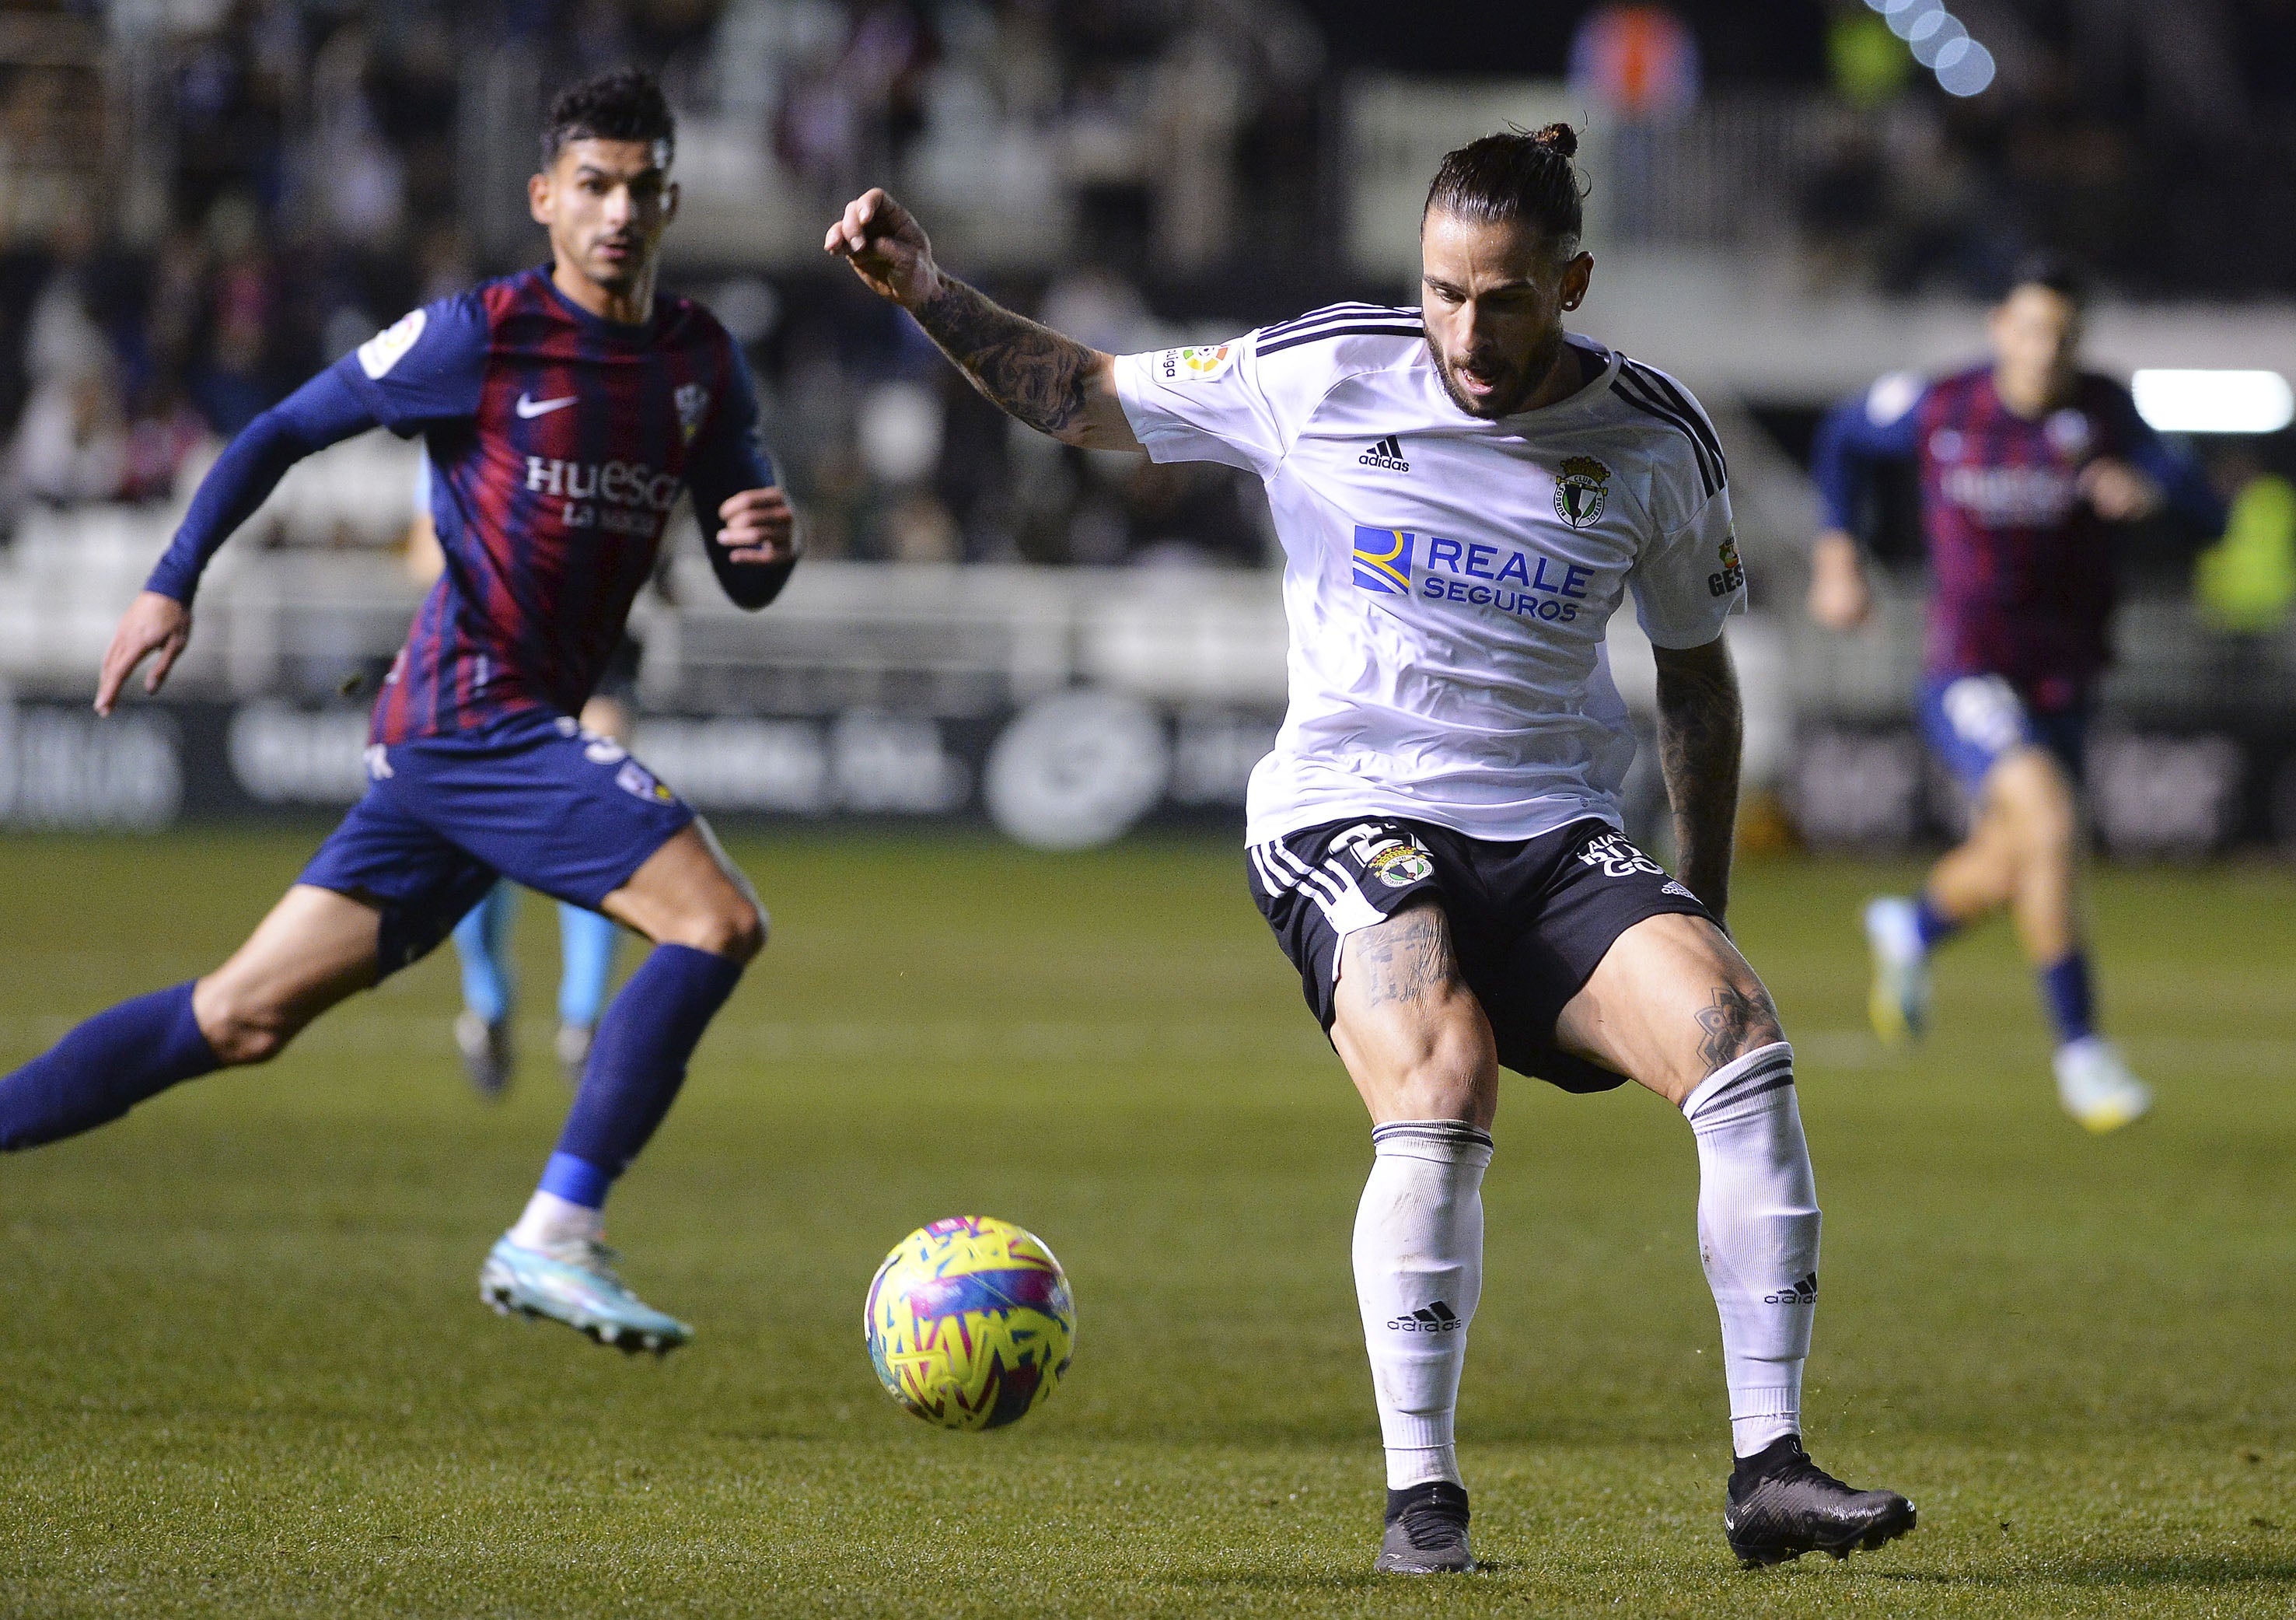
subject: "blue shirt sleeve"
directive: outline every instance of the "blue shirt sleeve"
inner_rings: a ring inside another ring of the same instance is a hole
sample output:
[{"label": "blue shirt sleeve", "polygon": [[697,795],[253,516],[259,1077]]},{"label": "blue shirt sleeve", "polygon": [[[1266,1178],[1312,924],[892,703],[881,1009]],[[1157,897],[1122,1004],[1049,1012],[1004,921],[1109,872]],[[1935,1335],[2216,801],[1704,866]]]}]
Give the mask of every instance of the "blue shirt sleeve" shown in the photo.
[{"label": "blue shirt sleeve", "polygon": [[1856,533],[1874,462],[1912,459],[1918,454],[1919,406],[1926,389],[1916,377],[1898,373],[1877,382],[1866,394],[1840,403],[1822,419],[1813,443],[1811,476],[1819,494],[1824,520],[1828,528]]},{"label": "blue shirt sleeve", "polygon": [[377,419],[353,388],[343,369],[353,363],[348,358],[322,372],[288,399],[259,415],[234,439],[202,481],[173,540],[147,580],[145,588],[190,604],[204,566],[226,539],[258,509],[292,465],[322,448],[377,425]]},{"label": "blue shirt sleeve", "polygon": [[189,604],[207,563],[234,530],[252,515],[297,460],[380,424],[408,438],[429,424],[471,415],[478,406],[488,349],[488,327],[483,305],[475,295],[464,293],[415,310],[313,378],[293,395],[258,417],[232,441],[199,487],[174,539],[146,582],[146,588]]},{"label": "blue shirt sleeve", "polygon": [[367,405],[376,421],[403,437],[412,437],[433,423],[467,418],[476,411],[482,391],[489,344],[489,327],[483,302],[476,293],[463,292],[418,308],[367,341],[340,364],[351,386]]},{"label": "blue shirt sleeve", "polygon": [[2127,389],[2113,385],[2114,437],[2130,463],[2161,488],[2166,509],[2211,541],[2220,536],[2228,520],[2228,508],[2211,487],[2197,460],[2171,448],[2142,417]]},{"label": "blue shirt sleeve", "polygon": [[739,563],[730,560],[718,542],[718,508],[728,498],[749,489],[773,487],[779,480],[760,437],[755,384],[741,353],[728,342],[729,360],[724,395],[694,445],[688,462],[687,481],[710,563],[727,597],[750,612],[764,607],[780,593],[794,568],[795,559],[778,563]]}]

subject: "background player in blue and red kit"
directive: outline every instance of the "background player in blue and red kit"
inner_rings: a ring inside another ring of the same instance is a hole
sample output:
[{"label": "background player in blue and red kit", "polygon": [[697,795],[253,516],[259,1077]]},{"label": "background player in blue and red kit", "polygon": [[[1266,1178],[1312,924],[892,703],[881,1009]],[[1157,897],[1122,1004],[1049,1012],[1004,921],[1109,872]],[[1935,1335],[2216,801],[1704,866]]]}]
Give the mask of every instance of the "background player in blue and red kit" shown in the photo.
[{"label": "background player in blue and red kit", "polygon": [[671,112],[651,78],[632,70],[568,90],[551,110],[529,207],[549,233],[554,262],[411,313],[251,424],[219,459],[105,657],[95,707],[107,714],[132,671],[156,654],[146,690],[156,690],[189,639],[193,594],[204,563],[299,457],[377,424],[426,440],[444,572],[425,600],[374,707],[365,794],[242,948],[212,974],[99,1013],[0,1083],[0,1147],[22,1148],[98,1126],[167,1087],[223,1066],[265,1062],[322,1011],[431,950],[501,876],[614,917],[655,945],[603,1016],[564,1131],[525,1213],[487,1257],[481,1291],[498,1308],[552,1317],[622,1348],[668,1350],[690,1332],[622,1286],[600,1240],[605,1195],[666,1114],[702,1032],[763,943],[765,923],[752,892],[689,809],[616,743],[581,731],[575,719],[612,654],[681,491],[691,489],[716,573],[734,601],[756,609],[777,595],[798,555],[794,518],[757,439],[755,394],[734,343],[704,308],[652,290],[660,238],[676,210]]},{"label": "background player in blue and red kit", "polygon": [[1929,382],[1896,375],[1830,413],[1817,434],[1813,465],[1828,525],[1815,542],[1810,609],[1819,622],[1844,630],[1864,623],[1873,604],[1855,530],[1873,463],[1893,458],[1917,464],[1931,572],[1920,720],[1925,738],[1972,795],[1975,812],[1968,838],[1937,864],[1920,895],[1876,900],[1865,918],[1876,967],[1872,1016],[1885,1040],[1919,1033],[1927,1016],[1929,951],[1961,929],[2005,906],[2011,909],[2058,1036],[2054,1069],[2063,1106],[2092,1131],[2110,1131],[2143,1114],[2152,1096],[2098,1031],[2077,895],[2081,836],[2075,792],[2096,683],[2109,662],[2115,584],[2109,526],[2145,518],[2164,506],[2211,536],[2222,528],[2224,511],[2194,463],[2176,454],[2143,422],[2121,383],[2077,366],[2085,287],[2070,266],[2038,259],[2022,267],[1989,321],[1992,362]]}]

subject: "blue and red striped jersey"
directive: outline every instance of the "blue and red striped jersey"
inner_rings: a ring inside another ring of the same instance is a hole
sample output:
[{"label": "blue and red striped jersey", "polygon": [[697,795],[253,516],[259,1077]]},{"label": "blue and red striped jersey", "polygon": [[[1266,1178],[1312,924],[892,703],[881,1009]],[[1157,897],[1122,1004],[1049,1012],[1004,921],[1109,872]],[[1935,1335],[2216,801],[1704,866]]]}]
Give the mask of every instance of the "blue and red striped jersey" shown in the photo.
[{"label": "blue and red striped jersey", "polygon": [[2172,451],[2138,415],[2128,390],[2111,377],[2081,373],[2065,402],[2036,418],[2022,417],[2003,404],[1988,366],[1923,382],[1905,374],[1884,379],[1864,399],[1846,402],[1827,416],[1814,448],[1813,473],[1831,525],[1849,530],[1856,522],[1863,463],[1882,457],[1912,460],[1918,469],[1931,576],[1924,666],[1934,678],[1980,673],[2004,675],[2044,711],[2081,702],[2110,660],[2110,621],[2116,596],[2115,568],[2107,527],[2080,492],[2080,469],[2100,456],[2130,463],[2156,481],[2182,518],[2212,533],[2222,527],[2223,510],[2194,463]]},{"label": "blue and red striped jersey", "polygon": [[430,503],[446,568],[420,610],[373,711],[373,740],[386,743],[463,731],[526,710],[577,712],[597,684],[654,562],[679,494],[690,487],[708,533],[726,496],[775,481],[757,435],[756,393],[736,345],[707,309],[688,300],[661,296],[646,326],[611,323],[572,304],[540,268],[502,279],[414,312],[339,364],[375,420],[406,435],[422,434],[431,464]]}]

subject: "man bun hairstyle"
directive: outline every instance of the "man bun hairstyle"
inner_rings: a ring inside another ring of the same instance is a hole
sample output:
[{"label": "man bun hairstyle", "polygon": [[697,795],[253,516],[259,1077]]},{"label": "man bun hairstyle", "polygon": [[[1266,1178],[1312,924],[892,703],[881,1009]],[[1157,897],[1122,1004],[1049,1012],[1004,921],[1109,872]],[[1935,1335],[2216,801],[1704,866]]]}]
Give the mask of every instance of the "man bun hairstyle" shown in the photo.
[{"label": "man bun hairstyle", "polygon": [[2061,296],[2078,309],[2087,307],[2094,290],[2094,279],[2084,265],[2069,255],[2049,250],[2029,253],[2017,261],[2000,290],[2001,302],[2020,288],[2030,285],[2042,287]]},{"label": "man bun hairstyle", "polygon": [[1570,124],[1557,122],[1530,132],[1513,129],[1488,136],[1446,154],[1431,186],[1422,217],[1438,210],[1478,223],[1526,222],[1537,227],[1557,249],[1574,250],[1582,231],[1586,184],[1571,162],[1579,146],[1578,134]]},{"label": "man bun hairstyle", "polygon": [[562,90],[551,104],[541,138],[542,167],[549,169],[564,146],[575,140],[594,139],[643,142],[658,146],[664,168],[675,154],[676,119],[653,74],[635,65],[602,74]]}]

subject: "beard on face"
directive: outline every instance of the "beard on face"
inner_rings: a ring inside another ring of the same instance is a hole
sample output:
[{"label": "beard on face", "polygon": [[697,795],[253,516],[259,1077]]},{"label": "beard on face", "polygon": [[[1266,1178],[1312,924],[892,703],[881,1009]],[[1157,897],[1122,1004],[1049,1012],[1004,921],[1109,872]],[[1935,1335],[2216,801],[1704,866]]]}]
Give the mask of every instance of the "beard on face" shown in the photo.
[{"label": "beard on face", "polygon": [[1480,399],[1463,392],[1456,371],[1464,368],[1464,361],[1454,361],[1438,352],[1438,373],[1446,391],[1464,413],[1481,419],[1496,419],[1516,413],[1540,386],[1563,356],[1567,339],[1559,325],[1542,336],[1527,352],[1507,367],[1513,383]]}]

